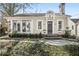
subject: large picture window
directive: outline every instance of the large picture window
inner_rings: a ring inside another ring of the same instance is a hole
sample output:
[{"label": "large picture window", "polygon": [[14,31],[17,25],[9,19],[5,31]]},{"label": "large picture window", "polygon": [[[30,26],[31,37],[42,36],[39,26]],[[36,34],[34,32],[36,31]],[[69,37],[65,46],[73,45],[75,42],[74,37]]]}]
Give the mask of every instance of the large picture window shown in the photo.
[{"label": "large picture window", "polygon": [[58,24],[58,30],[61,31],[62,27],[62,21],[59,21]]},{"label": "large picture window", "polygon": [[42,21],[38,21],[38,29],[42,29]]}]

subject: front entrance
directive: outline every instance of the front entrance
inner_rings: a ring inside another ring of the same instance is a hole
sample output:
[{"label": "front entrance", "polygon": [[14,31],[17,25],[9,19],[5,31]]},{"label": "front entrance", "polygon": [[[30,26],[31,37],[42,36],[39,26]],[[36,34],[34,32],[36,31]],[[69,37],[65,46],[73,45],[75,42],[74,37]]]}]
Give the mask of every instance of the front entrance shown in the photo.
[{"label": "front entrance", "polygon": [[47,32],[48,34],[52,34],[52,21],[48,21],[47,24],[47,30],[48,28]]}]

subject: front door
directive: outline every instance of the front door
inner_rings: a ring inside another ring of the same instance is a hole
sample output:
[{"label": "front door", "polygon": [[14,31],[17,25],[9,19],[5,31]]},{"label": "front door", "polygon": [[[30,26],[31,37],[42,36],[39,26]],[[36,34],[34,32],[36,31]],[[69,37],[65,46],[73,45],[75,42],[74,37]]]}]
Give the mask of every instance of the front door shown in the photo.
[{"label": "front door", "polygon": [[48,34],[52,34],[52,21],[48,21],[47,24],[47,30],[48,28],[47,32]]}]

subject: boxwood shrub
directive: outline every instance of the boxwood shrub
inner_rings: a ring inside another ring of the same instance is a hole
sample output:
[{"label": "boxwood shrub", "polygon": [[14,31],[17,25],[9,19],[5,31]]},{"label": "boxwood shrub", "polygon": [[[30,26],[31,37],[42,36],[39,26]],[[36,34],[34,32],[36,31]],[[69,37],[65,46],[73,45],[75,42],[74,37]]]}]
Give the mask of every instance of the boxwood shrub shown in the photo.
[{"label": "boxwood shrub", "polygon": [[14,34],[9,34],[9,37],[16,38],[20,38],[18,37],[25,38],[42,38],[43,36],[43,34],[39,33],[41,34],[24,34],[16,33]]}]

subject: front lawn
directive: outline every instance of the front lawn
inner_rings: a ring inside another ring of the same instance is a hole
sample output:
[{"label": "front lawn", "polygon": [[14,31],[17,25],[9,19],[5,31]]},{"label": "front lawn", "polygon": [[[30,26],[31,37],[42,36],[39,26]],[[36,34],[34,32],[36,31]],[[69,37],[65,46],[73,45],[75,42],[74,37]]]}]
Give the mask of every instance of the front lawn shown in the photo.
[{"label": "front lawn", "polygon": [[3,56],[3,55],[6,56],[12,56],[10,55],[15,56],[66,56],[71,55],[69,56],[75,55],[73,56],[77,55],[75,56],[79,55],[79,46],[77,45],[78,46],[74,45],[73,47],[73,45],[59,46],[51,45],[45,44],[42,42],[41,44],[38,40],[37,43],[21,42],[22,41],[12,41],[14,42],[8,41],[10,42],[0,42],[0,55]]}]

